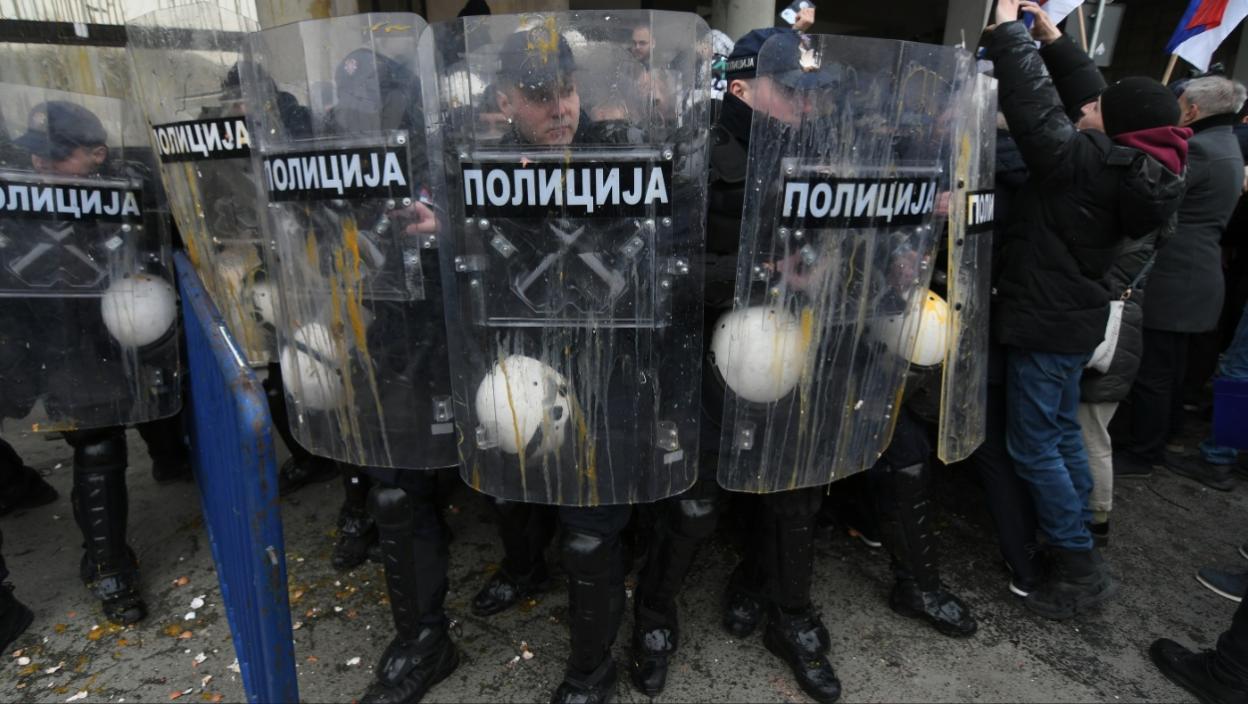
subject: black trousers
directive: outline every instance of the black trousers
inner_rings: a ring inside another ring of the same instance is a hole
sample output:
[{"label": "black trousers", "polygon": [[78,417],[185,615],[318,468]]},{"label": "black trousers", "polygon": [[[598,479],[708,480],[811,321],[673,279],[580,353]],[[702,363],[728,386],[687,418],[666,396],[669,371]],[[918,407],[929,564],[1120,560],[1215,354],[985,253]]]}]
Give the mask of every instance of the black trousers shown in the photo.
[{"label": "black trousers", "polygon": [[1130,409],[1128,437],[1124,449],[1138,459],[1149,462],[1157,462],[1161,460],[1166,442],[1179,428],[1182,417],[1182,390],[1187,368],[1188,349],[1190,334],[1164,331],[1145,328],[1143,332],[1143,353],[1138,373],[1129,395]]},{"label": "black trousers", "polygon": [[784,611],[796,612],[811,608],[811,588],[813,573],[814,534],[817,514],[821,506],[826,485],[762,495],[744,495],[738,505],[750,511],[749,526],[743,557],[730,579],[739,586],[761,595]]},{"label": "black trousers", "polygon": [[978,474],[985,491],[990,514],[996,529],[1000,551],[1013,573],[1024,581],[1036,581],[1040,577],[1038,567],[1033,558],[1036,548],[1037,521],[1034,506],[1028,486],[1016,471],[1006,443],[1006,410],[1005,388],[1003,384],[990,384],[988,389],[985,440],[966,461]]}]

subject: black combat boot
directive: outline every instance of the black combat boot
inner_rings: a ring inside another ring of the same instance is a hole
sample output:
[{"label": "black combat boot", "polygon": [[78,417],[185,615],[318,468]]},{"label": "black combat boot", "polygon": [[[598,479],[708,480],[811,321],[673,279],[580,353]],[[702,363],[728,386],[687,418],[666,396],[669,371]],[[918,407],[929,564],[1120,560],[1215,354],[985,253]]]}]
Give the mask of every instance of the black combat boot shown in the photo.
[{"label": "black combat boot", "polygon": [[376,670],[376,680],[365,693],[362,702],[393,704],[413,704],[420,701],[430,688],[450,675],[459,665],[459,654],[448,633],[448,623],[443,607],[447,586],[448,550],[432,500],[432,483],[428,495],[413,498],[402,488],[375,486],[370,496],[370,509],[378,528],[388,591],[396,634],[383,653]]},{"label": "black combat boot", "polygon": [[1169,639],[1159,639],[1152,644],[1149,650],[1151,659],[1164,676],[1193,695],[1203,704],[1248,704],[1248,681],[1221,662],[1217,651],[1194,652]]},{"label": "black combat boot", "polygon": [[369,558],[371,550],[378,540],[377,527],[367,513],[362,513],[343,507],[340,511],[338,519],[338,533],[331,557],[331,563],[336,570],[343,571],[352,569],[362,564]]},{"label": "black combat boot", "polygon": [[1024,600],[1024,605],[1034,613],[1053,620],[1065,620],[1099,605],[1117,592],[1119,584],[1112,577],[1098,550],[1094,548],[1082,551],[1051,548],[1049,552],[1052,562],[1050,574],[1042,584]]},{"label": "black combat boot", "polygon": [[471,606],[472,613],[482,617],[491,616],[506,610],[528,598],[548,590],[551,585],[548,571],[544,563],[536,567],[533,574],[523,575],[513,575],[505,567],[501,567],[490,576],[486,583],[474,596]]},{"label": "black combat boot", "polygon": [[764,643],[767,649],[788,664],[802,690],[821,704],[830,704],[839,698],[842,686],[826,656],[830,649],[830,636],[812,606],[797,612],[788,612],[773,606],[770,611],[769,618],[764,634]]},{"label": "black combat boot", "polygon": [[74,473],[71,501],[76,521],[83,535],[85,551],[80,564],[80,576],[84,583],[101,602],[104,614],[110,620],[126,626],[146,617],[146,606],[139,593],[138,562],[126,539],[128,504],[126,481],[126,444],[122,429],[97,431],[85,431],[67,436],[74,448]]},{"label": "black combat boot", "polygon": [[667,612],[657,611],[647,608],[639,598],[636,602],[632,646],[632,660],[630,668],[631,679],[636,689],[651,698],[657,697],[665,687],[670,659],[679,645],[679,627],[677,615],[674,610]]},{"label": "black combat boot", "polygon": [[495,501],[494,506],[500,538],[503,544],[505,556],[499,569],[494,572],[474,597],[470,608],[476,616],[486,617],[505,611],[526,599],[550,588],[550,578],[544,555],[545,550],[553,535],[555,526],[555,514],[546,506],[511,502]]},{"label": "black combat boot", "polygon": [[896,582],[889,600],[890,607],[898,614],[928,622],[941,634],[952,637],[969,637],[977,631],[977,625],[968,606],[944,587],[940,579],[927,484],[927,464],[922,463],[896,469],[886,464],[878,465],[877,490],[878,521],[885,544],[892,554]]},{"label": "black combat boot", "polygon": [[370,548],[378,541],[377,526],[368,511],[367,504],[372,481],[357,468],[342,464],[344,497],[337,521],[338,533],[331,559],[334,568],[341,571],[352,569],[364,563],[369,557]]}]

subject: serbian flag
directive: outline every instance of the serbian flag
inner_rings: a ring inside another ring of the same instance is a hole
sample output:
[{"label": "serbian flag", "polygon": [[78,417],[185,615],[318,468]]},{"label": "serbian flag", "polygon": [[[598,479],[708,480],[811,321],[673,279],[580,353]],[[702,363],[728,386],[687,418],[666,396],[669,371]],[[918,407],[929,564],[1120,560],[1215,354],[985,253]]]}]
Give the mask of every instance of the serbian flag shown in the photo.
[{"label": "serbian flag", "polygon": [[1166,48],[1167,53],[1176,54],[1201,71],[1207,71],[1214,51],[1248,14],[1248,0],[1192,0]]},{"label": "serbian flag", "polygon": [[1054,24],[1060,23],[1064,19],[1082,4],[1083,0],[1039,0],[1038,3],[1045,12],[1051,19]]}]

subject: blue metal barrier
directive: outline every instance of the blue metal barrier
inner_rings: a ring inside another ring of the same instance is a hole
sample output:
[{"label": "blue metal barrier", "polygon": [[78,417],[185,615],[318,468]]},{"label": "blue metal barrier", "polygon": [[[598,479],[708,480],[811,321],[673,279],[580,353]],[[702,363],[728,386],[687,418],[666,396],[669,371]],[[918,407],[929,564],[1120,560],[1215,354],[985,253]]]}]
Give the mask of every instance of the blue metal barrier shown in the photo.
[{"label": "blue metal barrier", "polygon": [[193,467],[246,696],[250,702],[298,702],[298,697],[283,538],[271,420],[263,390],[186,256],[180,253],[175,256],[188,345],[190,394],[186,407],[189,413]]}]

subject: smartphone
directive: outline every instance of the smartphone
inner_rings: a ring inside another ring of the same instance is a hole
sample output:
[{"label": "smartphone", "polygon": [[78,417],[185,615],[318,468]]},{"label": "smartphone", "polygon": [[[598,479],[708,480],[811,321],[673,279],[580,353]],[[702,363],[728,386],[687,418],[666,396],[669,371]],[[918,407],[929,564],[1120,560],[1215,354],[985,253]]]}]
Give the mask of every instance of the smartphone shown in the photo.
[{"label": "smartphone", "polygon": [[791,26],[797,21],[799,12],[804,9],[815,6],[813,0],[795,0],[779,13],[779,18]]}]

